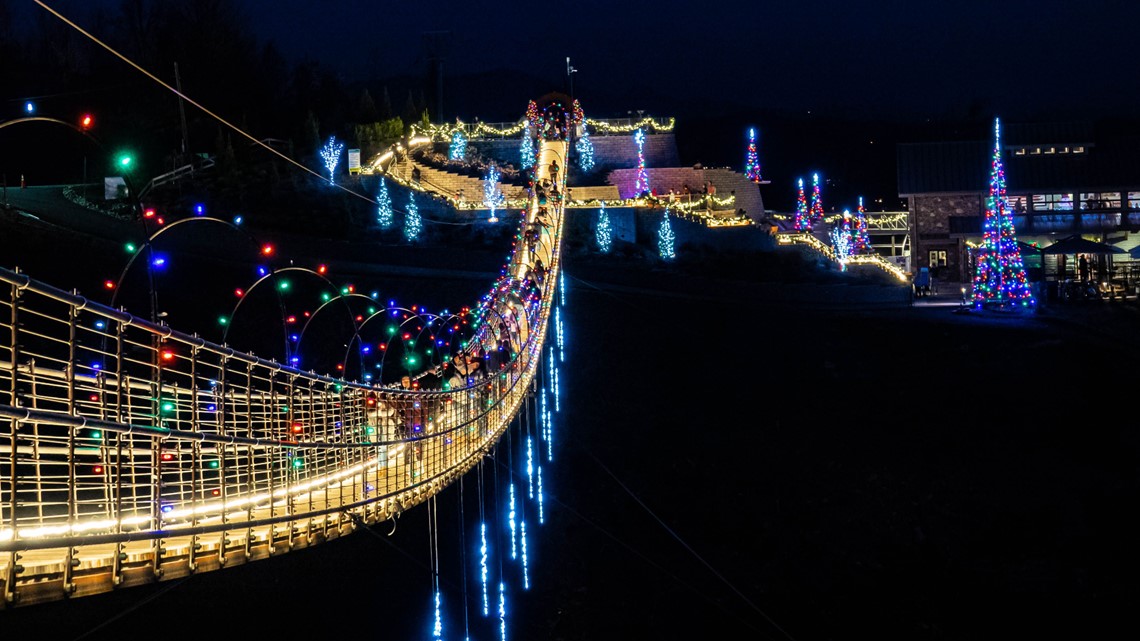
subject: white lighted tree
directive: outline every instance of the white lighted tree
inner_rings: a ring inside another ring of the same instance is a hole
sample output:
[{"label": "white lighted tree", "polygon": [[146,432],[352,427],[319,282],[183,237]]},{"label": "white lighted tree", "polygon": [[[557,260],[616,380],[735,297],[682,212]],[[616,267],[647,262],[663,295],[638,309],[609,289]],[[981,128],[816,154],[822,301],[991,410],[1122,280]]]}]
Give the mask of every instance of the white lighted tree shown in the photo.
[{"label": "white lighted tree", "polygon": [[329,179],[330,183],[334,183],[334,172],[344,148],[344,144],[336,141],[335,137],[330,137],[327,143],[320,150],[320,155],[329,174]]}]

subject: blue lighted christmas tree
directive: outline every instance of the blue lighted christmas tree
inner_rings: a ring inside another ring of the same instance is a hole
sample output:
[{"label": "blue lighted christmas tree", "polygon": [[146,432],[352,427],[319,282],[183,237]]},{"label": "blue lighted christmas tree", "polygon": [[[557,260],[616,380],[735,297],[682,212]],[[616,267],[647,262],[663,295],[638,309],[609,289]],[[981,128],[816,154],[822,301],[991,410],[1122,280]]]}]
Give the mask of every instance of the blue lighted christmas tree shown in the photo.
[{"label": "blue lighted christmas tree", "polygon": [[995,141],[991,169],[990,188],[984,220],[982,245],[976,250],[977,265],[973,283],[974,309],[991,308],[1033,308],[1036,303],[1031,291],[1016,239],[1016,234],[1006,192],[1006,184],[1001,154],[1000,121],[995,118],[994,129]]},{"label": "blue lighted christmas tree", "polygon": [[393,211],[391,199],[387,188],[385,179],[381,177],[377,198],[377,221],[382,229],[387,229],[392,225],[393,219]]},{"label": "blue lighted christmas tree", "polygon": [[329,173],[329,179],[330,183],[334,183],[334,172],[344,147],[344,143],[338,143],[334,137],[330,137],[325,146],[321,148],[319,152],[325,166]]},{"label": "blue lighted christmas tree", "polygon": [[810,231],[812,228],[812,223],[804,190],[803,178],[797,180],[798,188],[797,207],[794,222],[794,229],[797,231]]},{"label": "blue lighted christmas tree", "polygon": [[534,141],[530,134],[529,129],[525,129],[520,148],[520,165],[522,169],[527,169],[533,166],[536,161],[536,153]]},{"label": "blue lighted christmas tree", "polygon": [[845,210],[841,221],[837,222],[830,232],[833,247],[837,258],[841,263],[853,254],[853,238],[852,217],[849,210]]},{"label": "blue lighted christmas tree", "polygon": [[612,238],[611,225],[608,214],[603,203],[598,215],[596,230],[596,239],[600,250],[604,253],[609,253],[612,245]]},{"label": "blue lighted christmas tree", "polygon": [[414,198],[414,193],[410,193],[408,209],[405,216],[404,233],[405,239],[411,242],[415,241],[418,237],[422,228],[422,221],[417,208]]},{"label": "blue lighted christmas tree", "polygon": [[671,260],[675,258],[675,235],[671,227],[668,208],[666,208],[658,232],[658,241],[659,255],[666,260]]},{"label": "blue lighted christmas tree", "polygon": [[758,157],[755,129],[750,127],[749,134],[749,143],[747,148],[745,168],[745,176],[753,182],[758,183],[761,181],[761,169]]},{"label": "blue lighted christmas tree", "polygon": [[452,136],[449,151],[449,159],[454,160],[462,161],[465,159],[467,144],[467,138],[461,129],[456,129]]},{"label": "blue lighted christmas tree", "polygon": [[588,173],[595,166],[594,152],[594,148],[589,136],[585,131],[583,126],[582,134],[575,143],[575,148],[578,152],[579,168],[584,173]]}]

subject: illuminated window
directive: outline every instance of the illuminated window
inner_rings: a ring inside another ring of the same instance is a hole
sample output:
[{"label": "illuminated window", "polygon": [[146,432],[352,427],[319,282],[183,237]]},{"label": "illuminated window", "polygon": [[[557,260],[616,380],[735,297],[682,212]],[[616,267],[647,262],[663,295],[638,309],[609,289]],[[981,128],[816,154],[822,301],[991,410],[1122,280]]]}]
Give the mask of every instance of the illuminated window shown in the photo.
[{"label": "illuminated window", "polygon": [[1024,213],[1027,211],[1028,203],[1028,197],[1024,195],[1008,197],[1009,207],[1009,211],[1013,213]]},{"label": "illuminated window", "polygon": [[1085,147],[1083,146],[1077,146],[1073,148],[1072,153],[1077,154],[1086,152],[1085,151]]},{"label": "illuminated window", "polygon": [[1080,210],[1088,210],[1119,209],[1121,205],[1121,192],[1101,192],[1099,193],[1080,193]]},{"label": "illuminated window", "polygon": [[1132,191],[1128,191],[1128,209],[1140,209],[1140,192]]},{"label": "illuminated window", "polygon": [[1066,193],[1064,194],[1036,194],[1032,195],[1033,211],[1073,211],[1073,193]]}]

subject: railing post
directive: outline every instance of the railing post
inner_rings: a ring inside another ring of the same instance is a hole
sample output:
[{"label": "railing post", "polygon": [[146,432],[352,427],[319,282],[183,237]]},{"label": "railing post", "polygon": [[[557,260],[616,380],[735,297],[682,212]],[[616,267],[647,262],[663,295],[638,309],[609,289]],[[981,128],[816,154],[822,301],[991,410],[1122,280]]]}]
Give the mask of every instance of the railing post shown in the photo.
[{"label": "railing post", "polygon": [[[67,390],[67,412],[69,416],[75,416],[76,321],[77,311],[74,305],[68,305],[68,358],[66,374]],[[67,456],[68,476],[67,504],[69,533],[78,520],[77,500],[78,496],[75,446],[77,427],[68,427],[68,452]],[[74,568],[79,562],[75,557],[77,550],[68,545],[63,570],[63,588],[66,594],[74,593],[77,587],[71,582]]]},{"label": "railing post", "polygon": [[[217,418],[219,436],[226,436],[226,384],[228,364],[228,357],[223,354],[220,358],[220,370],[216,388],[213,393]],[[216,448],[218,463],[218,475],[219,499],[223,507],[220,512],[223,525],[228,522],[228,511],[225,507],[228,496],[228,488],[226,480],[227,464],[227,453],[225,444],[218,444]],[[224,567],[227,562],[226,552],[229,541],[229,530],[224,530],[220,533],[217,556],[219,565]]]},{"label": "railing post", "polygon": [[[17,464],[19,421],[14,418],[9,420],[9,428],[10,450],[9,454],[7,518],[13,543],[19,539],[16,514],[17,510],[18,469]],[[21,297],[21,290],[14,282],[10,287],[10,352],[11,363],[8,405],[17,408],[20,404],[17,397],[19,360],[18,324],[19,320],[18,310]],[[18,597],[15,586],[18,574],[23,570],[18,564],[21,555],[13,549],[9,554],[9,560],[5,579],[4,598],[7,603],[15,603]]]},{"label": "railing post", "polygon": [[[190,498],[191,516],[191,526],[196,526],[198,522],[196,507],[203,488],[203,473],[201,469],[201,442],[195,439],[191,441],[191,494]],[[188,390],[191,406],[191,432],[196,433],[200,431],[199,420],[200,421],[197,376],[198,346],[192,346],[190,355],[191,361]],[[200,546],[198,534],[190,536],[190,544],[188,550],[188,568],[191,573],[197,570],[197,552]]]},{"label": "railing post", "polygon": [[[153,529],[160,532],[163,528],[163,519],[161,491],[162,487],[162,439],[152,435],[151,440],[151,521]],[[152,400],[152,419],[156,427],[164,427],[162,416],[161,351],[162,339],[154,335],[151,342],[152,348],[152,367],[154,376],[151,382]],[[152,546],[152,574],[159,579],[164,572],[161,566],[163,550],[161,538],[154,538]]]},{"label": "railing post", "polygon": [[[115,366],[117,388],[114,414],[116,422],[123,423],[128,421],[123,413],[123,399],[124,393],[129,394],[129,387],[123,369],[123,323],[115,321]],[[116,432],[115,478],[114,507],[112,517],[115,521],[114,533],[122,533],[123,504],[123,436],[121,432]],[[123,582],[122,563],[125,559],[122,542],[117,542],[115,546],[115,552],[112,569],[112,582],[116,587]],[[132,496],[136,492],[132,484]],[[131,459],[133,465],[133,455]]]}]

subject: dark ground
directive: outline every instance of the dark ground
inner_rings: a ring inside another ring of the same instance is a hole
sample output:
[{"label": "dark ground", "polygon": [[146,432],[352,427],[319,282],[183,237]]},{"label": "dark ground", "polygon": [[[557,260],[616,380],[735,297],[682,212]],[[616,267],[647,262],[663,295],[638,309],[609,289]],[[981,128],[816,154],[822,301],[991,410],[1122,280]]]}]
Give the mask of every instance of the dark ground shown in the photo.
[{"label": "dark ground", "polygon": [[[679,286],[669,273],[627,264],[620,273],[593,257],[567,256],[566,361],[561,367],[562,411],[555,419],[556,462],[545,470],[547,524],[537,527],[528,501],[532,590],[521,593],[516,563],[507,562],[509,639],[869,638],[948,639],[1063,637],[1134,638],[1139,563],[1132,517],[1140,490],[1130,367],[1137,357],[1135,309],[1124,304],[1045,310],[1030,319],[969,316],[938,307],[825,311],[770,306],[748,297],[708,299],[709,286]],[[425,509],[405,514],[391,538],[386,525],[321,547],[173,583],[0,612],[3,638],[126,639],[157,637],[272,638],[310,634],[399,639],[431,638],[431,594]],[[439,500],[446,639],[463,637],[462,592],[454,489]],[[474,475],[467,475],[465,491],[470,638],[489,639],[499,634],[477,611]],[[482,287],[475,278],[455,280],[455,294]],[[14,252],[13,226],[6,226],[4,251]],[[497,265],[487,258],[488,284]]]}]

